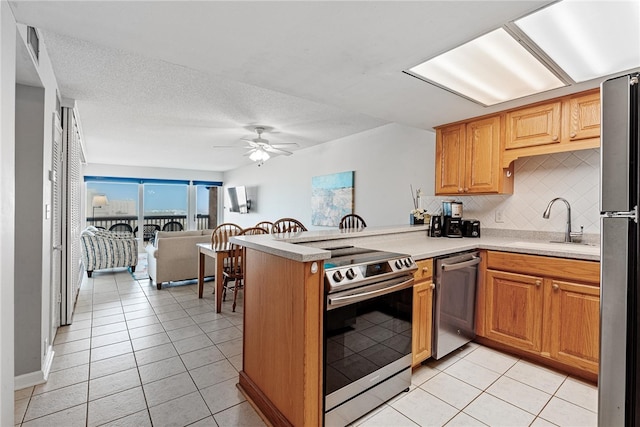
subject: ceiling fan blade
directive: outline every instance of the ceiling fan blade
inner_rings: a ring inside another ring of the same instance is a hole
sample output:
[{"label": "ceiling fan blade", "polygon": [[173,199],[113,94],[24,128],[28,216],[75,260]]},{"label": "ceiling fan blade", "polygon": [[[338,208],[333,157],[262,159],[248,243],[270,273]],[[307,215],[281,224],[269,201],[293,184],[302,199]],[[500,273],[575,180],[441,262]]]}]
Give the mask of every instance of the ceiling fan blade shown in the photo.
[{"label": "ceiling fan blade", "polygon": [[276,144],[270,144],[272,148],[273,147],[277,148],[286,147],[296,147],[300,145],[296,143],[278,143]]},{"label": "ceiling fan blade", "polygon": [[232,145],[215,145],[211,147],[215,149],[234,149],[243,148],[241,147],[240,147]]},{"label": "ceiling fan blade", "polygon": [[269,144],[269,142],[268,140],[261,137],[256,137],[258,138],[249,139],[251,138],[241,138],[241,141],[244,141],[256,144]]},{"label": "ceiling fan blade", "polygon": [[247,139],[243,139],[240,141],[246,142],[250,148],[257,148],[261,145],[256,142],[252,140]]},{"label": "ceiling fan blade", "polygon": [[287,156],[293,154],[292,152],[280,149],[273,146],[267,146],[263,148],[269,152],[278,154],[287,155]]}]

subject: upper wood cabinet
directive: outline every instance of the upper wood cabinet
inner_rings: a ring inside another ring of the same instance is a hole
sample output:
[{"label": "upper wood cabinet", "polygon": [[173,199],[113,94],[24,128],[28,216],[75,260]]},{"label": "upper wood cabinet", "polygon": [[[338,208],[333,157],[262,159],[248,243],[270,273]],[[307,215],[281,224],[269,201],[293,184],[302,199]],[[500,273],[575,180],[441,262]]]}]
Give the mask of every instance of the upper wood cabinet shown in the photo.
[{"label": "upper wood cabinet", "polygon": [[439,195],[456,194],[482,194],[511,193],[513,189],[513,182],[511,178],[511,171],[505,171],[500,167],[501,151],[501,116],[497,115],[481,119],[439,128],[436,129],[436,187],[435,194]]},{"label": "upper wood cabinet", "polygon": [[465,136],[466,124],[458,124],[436,129],[436,185],[435,194],[456,194],[460,192],[464,184],[465,158]]},{"label": "upper wood cabinet", "polygon": [[596,148],[600,146],[600,99],[599,88],[564,97],[505,112],[505,140],[502,166],[506,167],[515,159],[522,157],[591,148]]},{"label": "upper wood cabinet", "polygon": [[508,150],[518,148],[557,143],[560,143],[561,117],[561,102],[558,101],[506,113],[506,128],[505,149]]},{"label": "upper wood cabinet", "polygon": [[565,116],[563,134],[568,136],[568,141],[577,141],[596,138],[599,139],[600,135],[601,110],[600,105],[600,96],[599,91],[570,97],[568,101],[568,110]]},{"label": "upper wood cabinet", "polygon": [[436,195],[491,194],[508,194],[513,192],[513,160],[522,157],[600,147],[600,97],[599,88],[587,91],[481,117],[436,127]]}]

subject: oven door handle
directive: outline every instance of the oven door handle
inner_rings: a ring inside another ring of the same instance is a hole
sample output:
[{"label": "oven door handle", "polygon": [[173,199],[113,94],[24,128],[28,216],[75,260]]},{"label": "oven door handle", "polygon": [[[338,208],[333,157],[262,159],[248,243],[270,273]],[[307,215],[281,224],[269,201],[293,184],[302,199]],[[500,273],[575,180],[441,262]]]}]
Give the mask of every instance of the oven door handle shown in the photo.
[{"label": "oven door handle", "polygon": [[449,264],[443,263],[441,266],[443,271],[450,271],[468,267],[476,265],[480,263],[482,258],[478,256],[474,256],[472,260],[464,261],[459,263],[455,263]]},{"label": "oven door handle", "polygon": [[329,296],[327,299],[327,310],[341,306],[359,302],[365,300],[384,295],[413,286],[414,282],[414,278],[412,278],[396,284],[367,292],[358,293],[346,296],[334,297]]}]

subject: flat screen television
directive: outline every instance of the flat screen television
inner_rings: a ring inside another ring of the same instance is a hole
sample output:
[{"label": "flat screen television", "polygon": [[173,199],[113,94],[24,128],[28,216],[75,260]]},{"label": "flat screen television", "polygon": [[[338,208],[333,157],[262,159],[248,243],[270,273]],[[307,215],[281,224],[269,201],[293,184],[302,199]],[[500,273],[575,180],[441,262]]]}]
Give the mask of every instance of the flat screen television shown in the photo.
[{"label": "flat screen television", "polygon": [[248,213],[250,205],[246,195],[246,190],[245,186],[238,186],[236,187],[230,187],[227,189],[229,197],[230,202],[230,206],[229,211],[239,213]]}]

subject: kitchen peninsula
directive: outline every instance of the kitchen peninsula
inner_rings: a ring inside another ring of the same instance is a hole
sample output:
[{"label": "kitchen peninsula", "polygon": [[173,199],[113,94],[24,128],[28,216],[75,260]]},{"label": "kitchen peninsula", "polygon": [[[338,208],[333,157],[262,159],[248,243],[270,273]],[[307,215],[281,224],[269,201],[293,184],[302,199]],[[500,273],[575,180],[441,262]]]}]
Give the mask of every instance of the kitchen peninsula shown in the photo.
[{"label": "kitchen peninsula", "polygon": [[427,226],[399,226],[391,227],[368,228],[357,232],[344,232],[337,230],[312,231],[295,234],[247,236],[232,237],[231,241],[246,247],[245,295],[244,300],[243,368],[240,373],[239,386],[273,425],[323,425],[323,359],[324,261],[332,255],[326,248],[340,246],[353,246],[408,254],[419,260],[464,251],[478,249],[539,255],[591,261],[599,261],[599,250],[597,246],[582,245],[552,244],[545,240],[531,241],[522,237],[501,237],[483,229],[484,237],[455,239],[427,237]]}]

